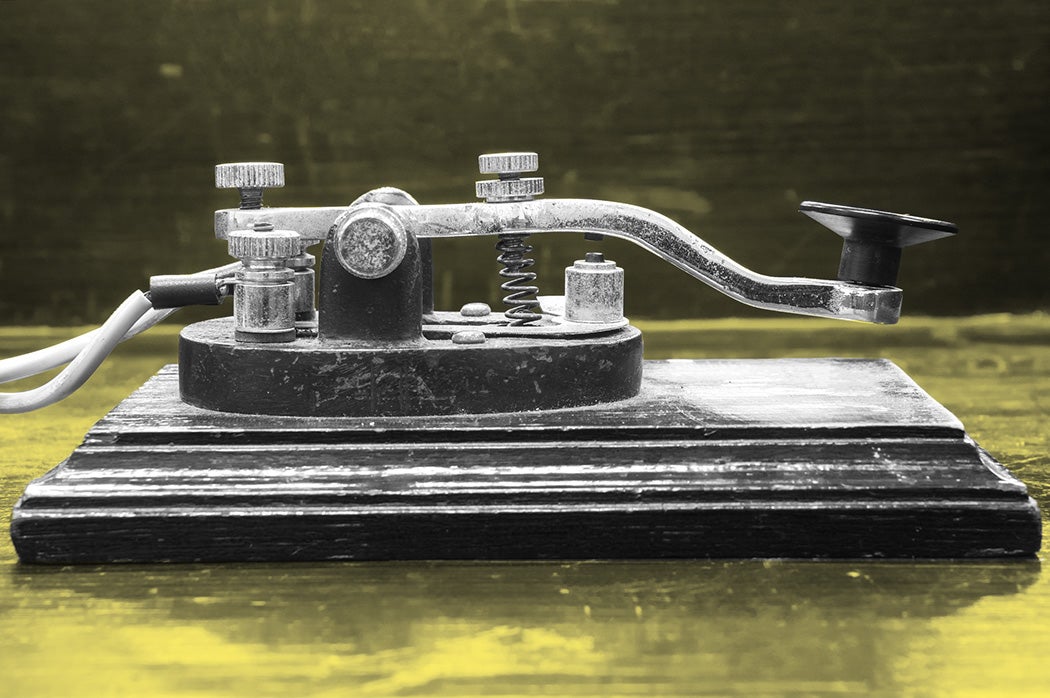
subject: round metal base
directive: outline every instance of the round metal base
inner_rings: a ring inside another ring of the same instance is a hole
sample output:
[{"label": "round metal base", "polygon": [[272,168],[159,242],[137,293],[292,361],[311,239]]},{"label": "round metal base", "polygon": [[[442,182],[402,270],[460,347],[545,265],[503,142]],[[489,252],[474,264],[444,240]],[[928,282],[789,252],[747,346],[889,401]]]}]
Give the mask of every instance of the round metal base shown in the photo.
[{"label": "round metal base", "polygon": [[182,400],[194,406],[225,412],[318,417],[471,414],[557,409],[599,404],[633,397],[640,390],[642,370],[642,343],[640,331],[630,326],[597,336],[570,339],[554,338],[489,337],[483,344],[457,344],[445,339],[392,343],[327,343],[311,337],[280,344],[247,344],[234,342],[233,318],[222,318],[189,325],[181,332],[179,377]]}]

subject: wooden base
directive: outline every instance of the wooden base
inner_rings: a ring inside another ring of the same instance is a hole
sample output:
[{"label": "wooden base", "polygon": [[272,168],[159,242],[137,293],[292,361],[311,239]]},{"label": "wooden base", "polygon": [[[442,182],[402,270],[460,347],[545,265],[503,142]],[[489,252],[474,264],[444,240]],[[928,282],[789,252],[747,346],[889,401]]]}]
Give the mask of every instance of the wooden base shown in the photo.
[{"label": "wooden base", "polygon": [[1032,555],[1040,548],[1040,512],[1024,486],[969,438],[958,420],[888,361],[833,359],[646,361],[643,388],[636,398],[594,407],[487,415],[361,418],[296,418],[212,412],[187,405],[178,398],[177,367],[167,366],[96,425],[69,459],[27,487],[12,516],[12,538],[24,562],[65,563],[136,561],[386,559],[563,559],[741,557],[991,557]]}]

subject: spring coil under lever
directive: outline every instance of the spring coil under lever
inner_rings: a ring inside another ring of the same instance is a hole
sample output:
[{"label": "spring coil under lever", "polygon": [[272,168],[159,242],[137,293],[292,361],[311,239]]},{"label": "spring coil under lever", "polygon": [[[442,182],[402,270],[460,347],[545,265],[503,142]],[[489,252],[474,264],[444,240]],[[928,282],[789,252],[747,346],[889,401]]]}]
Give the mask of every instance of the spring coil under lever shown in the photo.
[{"label": "spring coil under lever", "polygon": [[499,235],[495,246],[501,253],[496,260],[505,267],[499,271],[499,275],[507,279],[500,287],[507,295],[502,300],[509,308],[504,314],[511,326],[523,326],[541,319],[541,316],[531,311],[540,305],[536,297],[539,288],[528,284],[536,279],[537,274],[526,270],[534,265],[535,261],[525,256],[534,249],[524,241],[529,235],[524,233],[507,233]]}]

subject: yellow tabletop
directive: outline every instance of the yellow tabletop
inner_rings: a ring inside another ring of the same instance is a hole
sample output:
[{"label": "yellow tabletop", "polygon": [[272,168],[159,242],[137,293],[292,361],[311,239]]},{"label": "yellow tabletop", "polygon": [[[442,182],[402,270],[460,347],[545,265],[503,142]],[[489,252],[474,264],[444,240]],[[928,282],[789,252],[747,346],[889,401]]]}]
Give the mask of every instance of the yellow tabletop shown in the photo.
[{"label": "yellow tabletop", "polygon": [[[594,695],[821,695],[859,693],[890,695],[1050,695],[1050,583],[1042,577],[1041,561],[913,562],[694,561],[521,563],[329,563],[40,567],[19,565],[7,535],[0,540],[0,694],[13,696]],[[801,319],[643,323],[647,357],[867,356],[891,358],[963,421],[971,435],[1025,482],[1045,513],[1050,509],[1050,316],[1001,316],[944,319],[910,318],[891,328]],[[164,326],[121,347],[79,394],[35,414],[0,416],[0,508],[8,515],[26,484],[66,457],[93,423],[175,354],[176,329]],[[74,330],[0,329],[0,353],[6,357],[68,338]]]}]

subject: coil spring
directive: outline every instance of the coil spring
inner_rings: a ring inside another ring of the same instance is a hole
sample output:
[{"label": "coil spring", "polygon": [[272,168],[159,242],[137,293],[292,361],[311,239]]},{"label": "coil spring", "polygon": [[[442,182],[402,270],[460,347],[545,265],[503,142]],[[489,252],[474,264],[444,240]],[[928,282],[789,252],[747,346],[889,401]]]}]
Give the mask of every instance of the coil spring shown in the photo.
[{"label": "coil spring", "polygon": [[507,294],[502,301],[510,308],[504,313],[511,326],[522,326],[539,320],[541,316],[531,311],[540,305],[536,297],[539,287],[527,284],[536,279],[536,273],[524,270],[534,266],[534,260],[525,256],[532,251],[533,247],[525,243],[528,234],[518,233],[500,234],[495,246],[501,253],[496,260],[505,267],[499,271],[499,275],[507,279],[500,287]]}]

